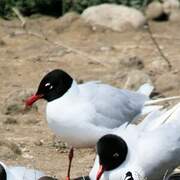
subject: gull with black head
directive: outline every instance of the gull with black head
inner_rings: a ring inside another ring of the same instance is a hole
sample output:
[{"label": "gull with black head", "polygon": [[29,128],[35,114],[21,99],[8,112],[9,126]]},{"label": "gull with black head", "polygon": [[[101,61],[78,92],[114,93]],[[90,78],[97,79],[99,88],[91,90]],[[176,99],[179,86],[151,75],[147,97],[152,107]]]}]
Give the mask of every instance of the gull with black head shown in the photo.
[{"label": "gull with black head", "polygon": [[[142,85],[137,92],[117,88],[95,81],[79,84],[67,73],[64,71],[59,69],[55,69],[44,76],[39,85],[37,92],[26,101],[26,106],[31,106],[36,101],[40,99],[44,99],[47,101],[46,114],[49,127],[66,142],[72,147],[94,147],[99,138],[108,133],[113,129],[118,127],[127,121],[129,123],[139,115],[161,107],[153,104],[165,100],[149,100],[149,96],[154,88],[151,85],[147,84]],[[73,153],[73,148],[71,148],[69,155],[69,165],[67,179],[70,177],[70,170]],[[167,98],[166,100],[177,98],[176,96],[171,98]]]},{"label": "gull with black head", "polygon": [[165,180],[174,180],[180,176],[178,175],[170,175],[173,171],[180,163],[180,103],[179,103],[169,110],[158,110],[149,114],[140,124],[136,125],[126,123],[119,128],[104,136],[99,139],[96,146],[97,150],[97,156],[93,167],[89,175],[91,180],[146,180],[144,179],[157,180],[164,179],[165,174],[167,174]]}]

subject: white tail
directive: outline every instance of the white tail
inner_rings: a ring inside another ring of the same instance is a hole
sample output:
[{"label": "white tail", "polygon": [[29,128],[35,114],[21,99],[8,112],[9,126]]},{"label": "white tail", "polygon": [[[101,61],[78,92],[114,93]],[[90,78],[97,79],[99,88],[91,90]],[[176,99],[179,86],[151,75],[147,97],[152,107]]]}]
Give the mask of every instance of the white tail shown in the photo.
[{"label": "white tail", "polygon": [[144,84],[141,86],[140,87],[137,91],[139,93],[145,95],[149,97],[152,92],[154,88],[153,86],[147,83],[145,84]]}]

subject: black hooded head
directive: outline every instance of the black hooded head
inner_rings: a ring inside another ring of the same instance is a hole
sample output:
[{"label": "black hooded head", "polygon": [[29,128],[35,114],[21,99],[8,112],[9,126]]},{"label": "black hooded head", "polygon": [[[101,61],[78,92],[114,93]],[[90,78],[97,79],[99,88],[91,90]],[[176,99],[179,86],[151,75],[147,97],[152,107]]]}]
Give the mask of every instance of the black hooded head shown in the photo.
[{"label": "black hooded head", "polygon": [[50,72],[46,75],[44,76],[39,85],[38,90],[36,94],[42,96],[42,98],[43,98],[49,102],[58,98],[64,95],[68,90],[71,86],[73,81],[72,77],[62,70],[58,69],[57,69]]},{"label": "black hooded head", "polygon": [[0,163],[0,180],[7,180],[7,175],[5,169],[4,168]]},{"label": "black hooded head", "polygon": [[112,134],[108,134],[99,139],[98,143],[97,144],[97,153],[99,156],[99,161],[100,165],[102,165],[105,171],[113,170],[114,169],[121,165],[125,160],[128,152],[128,148],[126,142],[120,137]]}]

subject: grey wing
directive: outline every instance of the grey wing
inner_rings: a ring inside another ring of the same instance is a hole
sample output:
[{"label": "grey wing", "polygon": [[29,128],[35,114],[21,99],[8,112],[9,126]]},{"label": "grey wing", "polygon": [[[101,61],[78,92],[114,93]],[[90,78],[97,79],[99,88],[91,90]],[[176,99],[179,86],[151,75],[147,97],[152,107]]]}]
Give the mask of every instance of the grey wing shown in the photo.
[{"label": "grey wing", "polygon": [[94,104],[96,111],[96,112],[105,118],[113,120],[115,122],[113,127],[117,127],[124,123],[125,122],[131,122],[136,116],[140,114],[143,107],[144,103],[148,98],[148,97],[142,94],[135,92],[132,91],[119,89],[106,84],[103,84],[95,82],[90,82],[83,84],[79,85],[80,91],[80,92]]}]

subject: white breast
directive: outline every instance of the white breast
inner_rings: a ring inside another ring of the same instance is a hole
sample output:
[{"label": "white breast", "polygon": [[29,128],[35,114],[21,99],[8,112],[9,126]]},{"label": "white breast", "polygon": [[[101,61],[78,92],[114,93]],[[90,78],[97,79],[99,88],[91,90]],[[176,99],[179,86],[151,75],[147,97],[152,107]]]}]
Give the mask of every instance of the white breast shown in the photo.
[{"label": "white breast", "polygon": [[[82,107],[78,107],[78,105],[71,108],[76,110],[74,111],[69,110],[71,109],[65,110],[64,108],[60,109],[57,111],[55,111],[59,113],[50,113],[54,115],[48,115],[47,118],[49,126],[55,133],[55,134],[59,135],[62,140],[66,142],[70,145],[74,147],[94,147],[97,141],[101,136],[105,134],[105,132],[104,128],[97,127],[89,122],[91,121],[89,120],[93,119],[92,114],[88,111],[86,114],[87,108],[89,111],[89,108]],[[48,107],[50,106],[48,104],[47,112],[52,111],[52,107]]]},{"label": "white breast", "polygon": [[55,134],[59,135],[62,140],[66,142],[70,145],[76,147],[88,147],[95,146],[96,143],[99,138],[103,135],[104,135],[104,131],[103,128],[96,127],[95,125],[91,124],[91,123],[94,119],[96,116],[96,112],[93,105],[85,98],[80,96],[77,86],[73,85],[72,86],[64,96],[48,103],[47,105],[46,112],[48,124],[51,129],[55,132]]}]

